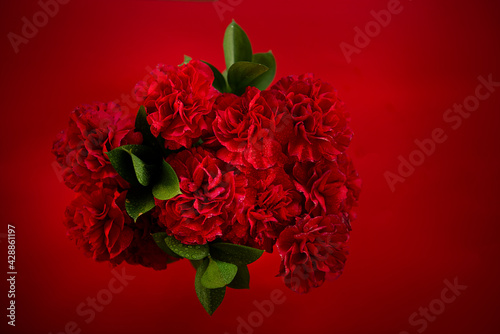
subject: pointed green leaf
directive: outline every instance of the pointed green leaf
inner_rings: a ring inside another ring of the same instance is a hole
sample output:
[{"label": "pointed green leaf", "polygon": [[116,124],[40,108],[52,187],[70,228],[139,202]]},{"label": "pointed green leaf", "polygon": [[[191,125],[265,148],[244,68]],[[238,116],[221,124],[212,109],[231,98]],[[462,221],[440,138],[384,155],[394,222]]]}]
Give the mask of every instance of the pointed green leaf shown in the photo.
[{"label": "pointed green leaf", "polygon": [[130,154],[131,156],[136,176],[140,184],[144,186],[148,186],[158,169],[155,165],[148,165],[143,162],[140,158],[133,154]]},{"label": "pointed green leaf", "polygon": [[213,87],[222,93],[227,92],[227,84],[226,80],[219,70],[214,66],[207,62],[203,61],[206,64],[210,67],[214,75]]},{"label": "pointed green leaf", "polygon": [[[148,185],[151,179],[156,178],[159,170],[158,166],[162,160],[160,155],[157,153],[150,147],[143,145],[125,145],[108,152],[108,156],[113,166],[120,176],[133,185],[137,185],[139,183],[144,186]],[[132,175],[133,172],[136,175]]]},{"label": "pointed green leaf", "polygon": [[198,269],[198,267],[202,264],[204,260],[190,260],[191,265],[196,269]]},{"label": "pointed green leaf", "polygon": [[201,282],[204,274],[209,264],[209,260],[205,259],[198,267],[195,278],[195,288],[197,296],[200,302],[209,315],[212,315],[222,302],[225,295],[226,287],[219,288],[215,289],[209,289],[203,286]]},{"label": "pointed green leaf", "polygon": [[231,89],[234,94],[239,95],[243,94],[245,90],[250,84],[254,80],[260,76],[264,73],[270,69],[268,67],[260,64],[252,63],[245,61],[241,61],[233,64],[229,69],[227,73],[227,80]]},{"label": "pointed green leaf", "polygon": [[239,266],[249,264],[257,260],[262,255],[264,251],[252,247],[220,242],[222,243],[214,243],[210,245],[210,253],[213,258],[218,260],[235,264]]},{"label": "pointed green leaf", "polygon": [[234,278],[237,273],[238,269],[236,265],[229,263],[213,259],[210,259],[208,267],[203,276],[201,282],[203,286],[210,289],[214,289],[223,287],[229,284]]},{"label": "pointed green leaf", "polygon": [[182,193],[180,189],[179,180],[174,170],[166,161],[162,161],[161,169],[159,178],[153,186],[153,189],[152,189],[154,197],[160,200],[167,200],[172,198]]},{"label": "pointed green leaf", "polygon": [[170,256],[178,258],[180,257],[170,249],[166,244],[165,240],[168,236],[167,233],[163,232],[160,232],[152,234],[152,236],[154,240],[159,247],[161,249]]},{"label": "pointed green leaf", "polygon": [[235,63],[241,61],[252,61],[252,48],[248,37],[241,27],[234,21],[227,27],[224,37],[223,45],[225,57],[226,67],[229,68]]},{"label": "pointed green leaf", "polygon": [[144,106],[141,106],[137,114],[135,121],[135,129],[143,134],[143,138],[145,141],[146,137],[152,136],[154,138],[150,130],[150,126],[148,122],[147,121],[147,114]]},{"label": "pointed green leaf", "polygon": [[183,244],[174,237],[172,236],[166,236],[165,241],[166,245],[175,253],[179,256],[191,260],[201,260],[209,255],[209,248],[207,244],[203,245],[187,245]]},{"label": "pointed green leaf", "polygon": [[235,63],[229,68],[228,73],[228,82],[230,87],[235,94],[240,95],[244,93],[246,88],[252,81],[260,76],[264,73],[270,69],[266,66],[250,62],[242,61]]},{"label": "pointed green leaf", "polygon": [[139,216],[149,211],[155,207],[155,202],[152,194],[150,188],[140,187],[134,187],[128,190],[126,198],[125,205],[126,210],[130,217],[136,221]]},{"label": "pointed green leaf", "polygon": [[250,277],[249,271],[247,266],[245,265],[241,265],[239,266],[238,267],[238,271],[232,282],[227,286],[234,289],[249,289]]},{"label": "pointed green leaf", "polygon": [[143,145],[125,145],[118,148],[129,153],[131,157],[137,179],[141,185],[146,186],[150,184],[151,180],[159,177],[160,165],[162,160],[161,156],[150,147]]},{"label": "pointed green leaf", "polygon": [[120,147],[106,153],[113,167],[120,176],[128,182],[133,185],[138,185],[139,183],[136,176],[133,164],[132,159],[129,153],[120,149]]},{"label": "pointed green leaf", "polygon": [[178,65],[181,66],[187,64],[192,60],[192,57],[185,55],[184,56],[184,61],[180,64]]},{"label": "pointed green leaf", "polygon": [[260,53],[254,54],[252,62],[260,64],[265,66],[269,68],[269,70],[265,72],[253,80],[249,85],[256,87],[260,90],[266,90],[273,81],[276,73],[276,63],[275,58],[271,51],[270,51],[266,53]]}]

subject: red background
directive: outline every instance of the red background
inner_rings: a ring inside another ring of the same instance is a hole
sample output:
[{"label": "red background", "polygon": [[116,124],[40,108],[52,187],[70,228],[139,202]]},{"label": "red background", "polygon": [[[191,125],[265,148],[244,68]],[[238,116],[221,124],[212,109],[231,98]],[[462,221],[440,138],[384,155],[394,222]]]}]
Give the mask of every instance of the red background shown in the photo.
[{"label": "red background", "polygon": [[[7,272],[6,224],[17,225],[17,315],[15,328],[6,325],[7,287],[2,279],[1,328],[9,333],[60,333],[68,322],[75,321],[82,333],[238,333],[238,317],[246,318],[257,309],[253,302],[267,300],[274,289],[282,290],[287,298],[261,326],[253,329],[254,333],[415,333],[423,327],[410,325],[408,317],[441,296],[445,278],[468,287],[429,324],[424,333],[500,333],[498,314],[500,296],[498,267],[500,220],[498,208],[499,170],[498,127],[500,119],[500,89],[490,95],[456,131],[443,121],[443,112],[475,92],[480,74],[500,82],[499,4],[493,1],[402,0],[403,9],[348,64],[338,45],[342,42],[353,44],[355,26],[362,28],[373,19],[369,11],[387,9],[387,0],[354,1],[336,0],[309,1],[287,0],[221,0],[233,9],[219,16],[212,3],[150,1],[74,0],[60,7],[59,11],[16,55],[6,35],[10,32],[21,34],[23,15],[30,19],[40,8],[36,0],[22,1],[7,0],[0,3],[2,119],[0,123],[1,240],[1,272]],[[313,72],[336,86],[351,112],[355,137],[350,150],[364,182],[358,219],[353,225],[349,258],[342,278],[302,296],[287,290],[276,277],[280,256],[268,254],[250,267],[252,275],[251,290],[230,290],[219,310],[210,318],[197,301],[193,286],[194,271],[187,262],[174,264],[162,272],[126,265],[126,273],[136,277],[88,324],[75,312],[78,305],[106,288],[112,276],[110,267],[86,259],[66,237],[62,222],[64,209],[74,195],[57,178],[50,149],[57,132],[66,126],[68,114],[79,103],[120,99],[157,63],[180,64],[184,54],[208,60],[223,69],[222,36],[232,17],[248,32],[257,53],[272,49],[278,61],[278,76]],[[399,154],[406,158],[416,149],[414,140],[429,138],[433,129],[442,128],[448,138],[392,193],[384,177],[385,171],[397,172]]]}]

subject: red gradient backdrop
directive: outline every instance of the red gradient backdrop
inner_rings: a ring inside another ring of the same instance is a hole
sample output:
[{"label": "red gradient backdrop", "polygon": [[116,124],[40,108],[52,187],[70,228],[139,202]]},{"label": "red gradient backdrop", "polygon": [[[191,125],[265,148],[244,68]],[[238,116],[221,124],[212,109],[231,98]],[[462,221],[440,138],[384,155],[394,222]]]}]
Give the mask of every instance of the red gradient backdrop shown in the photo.
[{"label": "red gradient backdrop", "polygon": [[[499,155],[500,86],[455,130],[442,119],[445,111],[475,93],[479,75],[500,81],[500,6],[495,1],[401,0],[402,9],[381,31],[372,30],[369,44],[347,61],[339,46],[343,42],[354,45],[355,27],[363,29],[373,18],[370,12],[388,8],[388,0],[353,1],[337,0],[306,1],[292,0],[220,0],[226,11],[218,13],[213,3],[154,1],[73,0],[59,7],[59,12],[15,53],[7,33],[22,34],[23,16],[31,20],[40,9],[37,0],[0,2],[2,118],[0,122],[1,238],[1,333],[65,333],[65,325],[75,333],[360,333],[499,333],[498,313],[500,296],[499,281]],[[106,289],[113,275],[109,266],[87,260],[65,236],[62,213],[74,194],[58,181],[50,149],[57,132],[65,127],[69,111],[82,102],[122,100],[156,63],[179,64],[184,54],[208,60],[223,69],[222,36],[232,17],[247,31],[257,52],[273,51],[278,61],[278,76],[313,72],[336,86],[351,112],[355,136],[350,150],[364,182],[358,220],[353,223],[349,259],[342,277],[306,295],[293,294],[276,277],[280,256],[267,254],[250,268],[252,275],[251,290],[230,290],[218,311],[210,318],[198,302],[193,287],[194,271],[187,262],[173,264],[164,272],[124,265],[127,274],[136,277],[91,319],[77,313],[78,306]],[[400,155],[407,158],[417,147],[414,141],[429,138],[434,128],[442,128],[447,139],[392,192],[383,174],[389,171],[397,174]],[[16,327],[7,326],[7,241],[7,224],[15,224],[17,231]],[[273,314],[260,321],[254,301],[268,300],[275,289],[283,291],[285,302],[275,306]],[[439,300],[447,279],[468,287],[442,310]],[[246,320],[254,313],[254,328],[238,331],[239,317]],[[430,304],[438,314],[427,320],[417,312]],[[417,324],[408,322],[415,311]]]}]

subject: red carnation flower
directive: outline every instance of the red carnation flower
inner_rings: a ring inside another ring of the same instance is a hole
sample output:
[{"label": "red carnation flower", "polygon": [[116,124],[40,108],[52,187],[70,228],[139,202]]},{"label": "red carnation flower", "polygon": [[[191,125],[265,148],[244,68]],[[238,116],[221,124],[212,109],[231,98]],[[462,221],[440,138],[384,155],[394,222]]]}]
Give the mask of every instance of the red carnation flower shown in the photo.
[{"label": "red carnation flower", "polygon": [[212,132],[211,127],[214,117],[212,106],[219,93],[211,86],[214,79],[213,73],[207,65],[199,61],[193,61],[181,66],[170,66],[160,65],[151,73],[152,77],[146,82],[139,82],[136,87],[136,99],[145,106],[148,115],[147,120],[151,127],[151,132],[156,137],[160,135],[165,139],[165,146],[170,149],[178,149],[183,146],[189,148],[198,141],[201,136]]},{"label": "red carnation flower", "polygon": [[306,293],[313,287],[320,287],[326,279],[331,280],[338,278],[341,274],[346,261],[347,252],[346,245],[349,235],[348,228],[339,216],[330,215],[312,218],[308,216],[298,219],[296,225],[288,227],[281,233],[277,243],[277,248],[282,259],[279,275],[284,278],[285,285],[297,293]]},{"label": "red carnation flower", "polygon": [[246,182],[245,177],[209,152],[198,147],[168,156],[167,161],[174,169],[180,181],[181,194],[167,201],[158,201],[159,210],[158,214],[159,224],[166,228],[167,233],[173,235],[180,241],[186,244],[204,244],[222,235],[222,226],[231,219],[231,215],[237,203],[241,200]]},{"label": "red carnation flower", "polygon": [[295,188],[290,178],[282,168],[275,168],[264,171],[259,171],[247,172],[248,185],[245,189],[245,200],[241,202],[238,209],[233,223],[228,230],[224,232],[224,239],[236,244],[244,244],[271,252],[274,245],[281,231],[293,221],[296,216],[300,215],[302,210],[301,201],[301,196]]},{"label": "red carnation flower", "polygon": [[62,169],[62,175],[66,185],[76,191],[91,191],[97,189],[95,185],[101,182],[106,185],[127,187],[126,183],[116,172],[105,153],[120,146],[130,144],[141,144],[143,135],[134,132],[134,116],[124,114],[117,105],[112,103],[107,104],[97,103],[92,105],[82,105],[76,108],[70,115],[69,125],[67,129],[60,133],[53,146],[52,152],[56,156],[56,160]]},{"label": "red carnation flower", "polygon": [[67,234],[71,240],[75,241],[78,247],[83,250],[86,256],[98,261],[104,261],[115,260],[115,265],[123,260],[122,252],[131,244],[134,234],[133,230],[128,226],[132,224],[131,218],[124,211],[125,197],[126,193],[107,188],[102,188],[91,193],[80,193],[78,197],[74,200],[66,210],[65,216],[65,224],[67,228]]},{"label": "red carnation flower", "polygon": [[293,120],[293,134],[288,145],[288,154],[295,157],[301,162],[306,161],[315,162],[324,157],[329,160],[334,160],[336,155],[344,151],[349,144],[352,137],[352,132],[348,126],[349,116],[345,109],[344,105],[331,85],[313,77],[311,74],[284,77],[270,89],[281,92],[286,96],[287,106]]},{"label": "red carnation flower", "polygon": [[257,169],[264,169],[283,164],[288,158],[283,154],[282,145],[286,144],[292,134],[291,121],[288,113],[284,112],[284,102],[279,99],[282,95],[267,91],[260,92],[257,88],[249,87],[244,95],[238,97],[232,94],[225,94],[219,98],[215,106],[216,112],[216,119],[213,124],[214,134],[224,147],[217,152],[218,158],[235,165],[242,165],[252,166]]},{"label": "red carnation flower", "polygon": [[296,162],[293,168],[293,175],[295,179],[295,186],[305,197],[305,210],[312,216],[335,214],[340,214],[345,208],[348,190],[346,184],[346,175],[340,171],[336,162],[331,162],[326,160],[322,160],[316,163],[307,162],[305,163]]}]

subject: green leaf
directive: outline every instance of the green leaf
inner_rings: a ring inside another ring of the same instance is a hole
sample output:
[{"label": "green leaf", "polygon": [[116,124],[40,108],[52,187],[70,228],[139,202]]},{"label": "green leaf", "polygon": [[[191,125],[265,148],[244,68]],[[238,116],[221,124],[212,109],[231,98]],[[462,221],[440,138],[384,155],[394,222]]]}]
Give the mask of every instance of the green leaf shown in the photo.
[{"label": "green leaf", "polygon": [[[108,156],[113,166],[120,176],[121,176],[131,184],[136,185],[139,183],[144,186],[149,185],[150,180],[158,174],[159,168],[155,165],[159,165],[162,160],[161,156],[150,147],[143,145],[125,145],[108,152]],[[136,175],[132,175],[133,172]]]},{"label": "green leaf", "polygon": [[141,185],[146,186],[150,184],[151,180],[157,177],[159,173],[160,169],[158,166],[161,162],[163,160],[159,154],[155,152],[152,148],[144,145],[125,145],[117,148],[130,154],[137,179]]},{"label": "green leaf", "polygon": [[148,122],[147,121],[147,114],[144,106],[141,106],[136,116],[135,123],[135,129],[143,134],[143,138],[145,141],[146,137],[152,136],[154,138],[150,130],[150,126]]},{"label": "green leaf", "polygon": [[168,236],[167,233],[163,232],[160,232],[152,234],[152,236],[154,240],[159,247],[161,249],[170,256],[178,258],[180,257],[170,249],[166,244],[165,240]]},{"label": "green leaf", "polygon": [[216,67],[205,61],[202,61],[210,67],[214,75],[213,87],[219,91],[219,92],[223,93],[228,91],[227,83],[226,80],[219,70]]},{"label": "green leaf", "polygon": [[155,202],[152,194],[150,188],[140,187],[134,187],[128,190],[125,203],[125,207],[127,212],[131,218],[137,221],[138,217],[143,214],[149,211],[155,207]]},{"label": "green leaf", "polygon": [[229,69],[228,72],[228,82],[230,87],[235,94],[240,95],[244,93],[246,88],[250,85],[251,82],[270,69],[267,66],[260,64],[244,61],[234,63]]},{"label": "green leaf", "polygon": [[204,260],[190,260],[190,262],[195,269],[199,269],[197,268],[202,264]]},{"label": "green leaf", "polygon": [[239,266],[249,264],[257,260],[262,255],[264,251],[254,248],[246,246],[239,245],[227,243],[214,243],[210,245],[210,253],[213,258],[218,260],[235,264]]},{"label": "green leaf", "polygon": [[225,58],[226,66],[228,69],[235,63],[241,61],[252,61],[252,48],[248,37],[241,27],[234,21],[227,27],[224,37],[223,45],[224,49]]},{"label": "green leaf", "polygon": [[209,255],[209,248],[207,244],[203,245],[185,245],[172,236],[166,236],[165,241],[166,245],[175,253],[179,256],[191,260],[201,260]]},{"label": "green leaf", "polygon": [[234,264],[221,261],[210,258],[209,264],[201,280],[202,285],[207,288],[212,289],[220,288],[225,286],[229,284],[234,278],[238,271],[238,267]]},{"label": "green leaf", "polygon": [[238,267],[238,271],[232,282],[227,286],[234,289],[249,289],[250,277],[249,271],[247,266],[245,265],[241,265],[239,266]]},{"label": "green leaf", "polygon": [[192,57],[185,55],[184,56],[184,61],[180,64],[178,65],[180,66],[184,65],[188,63],[192,60]]},{"label": "green leaf", "polygon": [[266,53],[258,53],[253,55],[252,62],[260,64],[265,66],[269,68],[269,70],[265,72],[253,80],[249,85],[256,87],[260,90],[266,90],[273,81],[276,73],[276,63],[275,58],[271,51],[270,51]]},{"label": "green leaf", "polygon": [[138,185],[139,183],[136,176],[133,164],[132,159],[129,153],[119,148],[117,148],[106,153],[113,167],[119,175],[132,185]]},{"label": "green leaf", "polygon": [[138,157],[134,154],[130,154],[132,159],[133,164],[136,176],[140,184],[144,186],[148,186],[153,178],[154,178],[155,174],[157,174],[158,169],[156,165],[150,165],[146,164]]},{"label": "green leaf", "polygon": [[179,180],[174,170],[166,161],[162,161],[160,175],[156,183],[154,184],[152,189],[154,197],[160,200],[167,200],[172,198],[182,193],[180,189]]},{"label": "green leaf", "polygon": [[222,302],[225,295],[226,287],[219,288],[215,289],[209,289],[203,286],[201,282],[205,272],[209,264],[209,259],[205,259],[198,267],[195,278],[195,288],[197,296],[202,305],[209,315],[212,315]]}]

